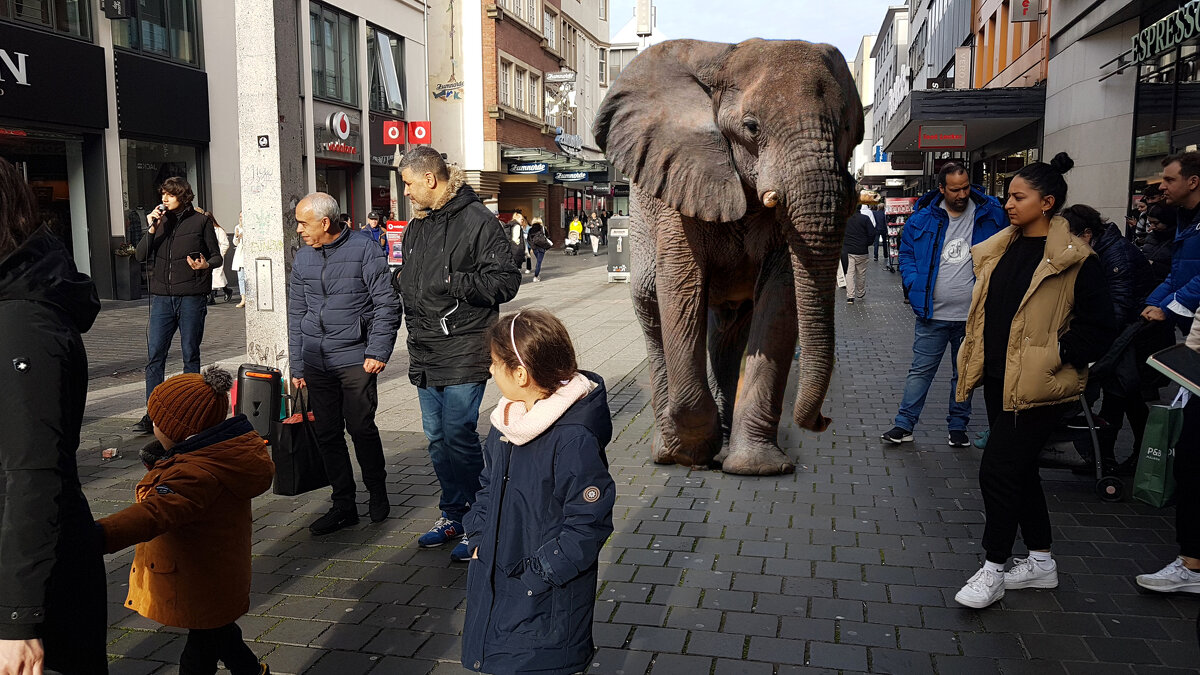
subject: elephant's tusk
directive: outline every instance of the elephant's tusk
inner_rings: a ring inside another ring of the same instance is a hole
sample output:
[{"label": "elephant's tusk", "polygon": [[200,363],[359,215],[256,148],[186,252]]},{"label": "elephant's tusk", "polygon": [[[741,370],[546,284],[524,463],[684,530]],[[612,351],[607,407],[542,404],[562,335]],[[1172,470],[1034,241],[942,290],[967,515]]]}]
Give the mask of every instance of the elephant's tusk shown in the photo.
[{"label": "elephant's tusk", "polygon": [[777,192],[773,190],[763,193],[762,198],[763,204],[768,208],[773,208],[778,205],[779,197]]}]

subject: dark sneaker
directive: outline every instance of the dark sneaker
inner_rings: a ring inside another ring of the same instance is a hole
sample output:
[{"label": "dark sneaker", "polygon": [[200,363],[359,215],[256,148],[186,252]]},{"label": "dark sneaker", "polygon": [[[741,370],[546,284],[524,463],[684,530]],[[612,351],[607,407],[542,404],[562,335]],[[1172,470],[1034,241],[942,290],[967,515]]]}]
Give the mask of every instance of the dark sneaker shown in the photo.
[{"label": "dark sneaker", "polygon": [[464,528],[460,522],[453,521],[443,516],[437,520],[432,528],[418,539],[419,546],[425,548],[440,546],[446,543],[452,539],[462,537],[464,533]]},{"label": "dark sneaker", "polygon": [[371,523],[378,523],[386,520],[390,513],[390,503],[386,493],[381,495],[371,497],[368,504],[368,512]]},{"label": "dark sneaker", "polygon": [[131,430],[140,434],[149,434],[153,433],[153,424],[148,415],[144,415],[138,422],[131,426]]},{"label": "dark sneaker", "polygon": [[334,507],[323,516],[319,518],[310,525],[310,531],[313,535],[318,536],[326,535],[347,527],[355,525],[359,522],[359,518],[357,514],[352,511],[347,512]]},{"label": "dark sneaker", "polygon": [[972,445],[967,433],[963,430],[950,430],[948,437],[948,444],[953,447],[967,447]]},{"label": "dark sneaker", "polygon": [[470,560],[471,556],[470,544],[466,536],[465,535],[455,547],[450,554],[451,561],[456,562],[466,562]]},{"label": "dark sneaker", "polygon": [[847,303],[850,304],[854,304],[855,301],[854,298],[847,298]]},{"label": "dark sneaker", "polygon": [[899,444],[905,442],[912,442],[913,438],[912,431],[897,426],[884,433],[881,437],[884,441],[895,444]]}]

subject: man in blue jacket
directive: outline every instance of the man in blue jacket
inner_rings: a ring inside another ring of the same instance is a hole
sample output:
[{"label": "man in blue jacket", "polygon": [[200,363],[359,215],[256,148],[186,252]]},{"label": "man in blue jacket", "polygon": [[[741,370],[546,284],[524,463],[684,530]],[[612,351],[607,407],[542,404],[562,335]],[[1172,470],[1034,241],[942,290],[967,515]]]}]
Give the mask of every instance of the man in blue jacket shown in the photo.
[{"label": "man in blue jacket", "polygon": [[929,390],[948,345],[951,351],[950,405],[948,417],[949,445],[962,448],[970,444],[966,431],[971,411],[971,402],[957,403],[953,393],[957,384],[957,353],[963,337],[975,279],[970,248],[1008,226],[1008,220],[998,200],[983,193],[982,188],[971,185],[966,168],[957,162],[949,162],[938,172],[938,189],[923,196],[904,225],[899,252],[899,264],[905,293],[916,316],[913,347],[913,361],[907,376],[901,404],[892,429],[881,435],[884,441],[896,444],[911,441]]},{"label": "man in blue jacket", "polygon": [[393,289],[384,253],[368,234],[342,225],[338,204],[332,196],[318,192],[307,195],[296,207],[297,230],[306,245],[296,253],[289,285],[288,322],[291,376],[294,387],[307,388],[321,453],[332,490],[332,509],[309,526],[314,535],[328,534],[358,522],[355,483],[344,434],[348,429],[369,496],[369,515],[372,522],[382,522],[390,513],[382,444],[375,422],[377,403],[377,378],[391,356],[399,327],[399,300]]},{"label": "man in blue jacket", "polygon": [[1178,223],[1170,272],[1167,277],[1149,296],[1141,316],[1152,321],[1168,321],[1186,335],[1200,304],[1200,152],[1192,151],[1172,156],[1163,160],[1162,187],[1166,203],[1178,209]]}]

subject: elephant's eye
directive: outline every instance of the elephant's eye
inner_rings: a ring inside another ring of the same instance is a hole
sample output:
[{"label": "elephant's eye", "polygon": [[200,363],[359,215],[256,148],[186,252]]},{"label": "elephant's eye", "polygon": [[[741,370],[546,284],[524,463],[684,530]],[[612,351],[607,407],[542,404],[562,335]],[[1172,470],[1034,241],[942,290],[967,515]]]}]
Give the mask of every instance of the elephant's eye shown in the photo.
[{"label": "elephant's eye", "polygon": [[759,126],[758,121],[750,117],[748,117],[743,120],[743,124],[748,133],[756,137],[759,132]]}]

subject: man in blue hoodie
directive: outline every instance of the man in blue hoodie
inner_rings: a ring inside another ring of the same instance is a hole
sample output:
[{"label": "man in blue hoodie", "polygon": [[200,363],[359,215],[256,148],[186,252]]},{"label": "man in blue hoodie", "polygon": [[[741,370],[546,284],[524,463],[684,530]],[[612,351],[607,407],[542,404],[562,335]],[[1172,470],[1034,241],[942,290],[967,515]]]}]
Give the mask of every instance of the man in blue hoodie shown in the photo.
[{"label": "man in blue hoodie", "polygon": [[1200,308],[1200,152],[1190,151],[1163,159],[1162,188],[1168,205],[1178,209],[1178,225],[1169,275],[1149,296],[1141,316],[1149,321],[1165,321],[1187,334],[1195,314]]},{"label": "man in blue hoodie", "polygon": [[923,196],[904,225],[899,252],[899,264],[905,293],[916,316],[913,347],[913,361],[907,376],[901,404],[892,429],[881,435],[884,441],[895,444],[911,441],[929,390],[948,345],[951,351],[950,407],[947,418],[949,446],[964,447],[970,444],[966,431],[971,411],[971,402],[957,403],[953,394],[957,383],[957,353],[963,337],[975,279],[970,248],[1008,226],[1008,220],[998,200],[985,194],[980,186],[971,186],[967,169],[957,162],[949,162],[938,172],[938,188]]}]

